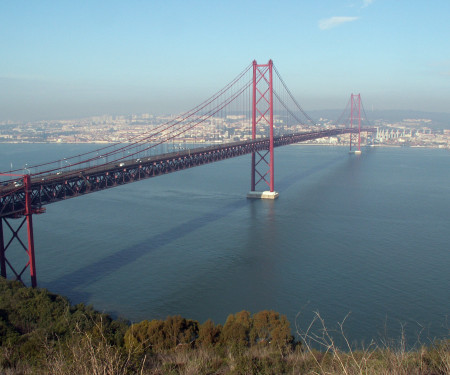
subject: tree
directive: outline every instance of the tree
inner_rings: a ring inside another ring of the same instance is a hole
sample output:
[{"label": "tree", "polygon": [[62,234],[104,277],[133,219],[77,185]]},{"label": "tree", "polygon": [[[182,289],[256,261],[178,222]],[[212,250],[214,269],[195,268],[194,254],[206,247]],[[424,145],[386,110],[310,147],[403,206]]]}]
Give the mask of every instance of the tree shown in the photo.
[{"label": "tree", "polygon": [[290,326],[286,316],[282,315],[274,311],[263,310],[253,315],[252,328],[250,334],[251,344],[267,345],[271,344],[281,348],[291,344],[295,338],[291,335]]},{"label": "tree", "polygon": [[200,325],[198,335],[196,342],[197,347],[213,347],[219,342],[221,334],[222,329],[222,325],[215,325],[213,321],[209,319],[209,320]]},{"label": "tree", "polygon": [[250,337],[249,337],[251,326],[251,317],[249,312],[244,310],[235,314],[230,314],[227,319],[222,331],[222,342],[228,345],[233,346],[244,347],[248,347],[250,343]]},{"label": "tree", "polygon": [[165,321],[159,320],[145,321],[132,325],[127,331],[125,335],[125,344],[126,348],[134,352],[141,353],[151,351],[155,353],[175,348],[179,345],[184,345],[193,343],[198,335],[198,321],[188,320],[178,315],[176,316],[169,316]]}]

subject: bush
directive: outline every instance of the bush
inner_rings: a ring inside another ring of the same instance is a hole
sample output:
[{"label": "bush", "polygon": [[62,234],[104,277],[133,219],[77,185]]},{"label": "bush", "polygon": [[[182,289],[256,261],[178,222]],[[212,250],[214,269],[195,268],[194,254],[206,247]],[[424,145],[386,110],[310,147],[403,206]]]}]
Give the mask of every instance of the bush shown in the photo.
[{"label": "bush", "polygon": [[188,320],[179,316],[169,316],[165,321],[159,320],[143,321],[130,327],[125,334],[125,348],[134,352],[141,353],[149,352],[158,353],[180,346],[191,346],[195,341],[198,335],[198,321]]},{"label": "bush", "polygon": [[98,331],[99,323],[102,327],[102,335],[106,337],[109,343],[121,345],[125,331],[128,326],[125,322],[115,321],[110,317],[82,304],[72,307],[66,298],[50,293],[46,289],[34,288],[28,288],[18,281],[10,281],[0,278],[0,342],[3,352],[8,354],[3,356],[2,361],[5,367],[13,367],[22,360],[34,365],[44,362],[47,350],[58,345],[62,342],[70,341],[75,331],[90,332],[91,335],[101,335]]},{"label": "bush", "polygon": [[290,324],[285,316],[273,311],[264,310],[253,315],[252,327],[250,334],[250,339],[252,344],[266,345],[270,344],[280,349],[284,349],[293,344],[294,340],[290,330]]},{"label": "bush", "polygon": [[197,347],[213,347],[219,343],[220,338],[222,330],[222,326],[218,325],[216,326],[212,320],[208,320],[201,325],[200,324],[198,335],[196,342]]},{"label": "bush", "polygon": [[252,325],[250,313],[247,311],[242,311],[235,314],[230,314],[227,319],[223,328],[221,338],[221,342],[226,345],[230,347],[237,348],[242,348],[250,346],[250,330]]}]

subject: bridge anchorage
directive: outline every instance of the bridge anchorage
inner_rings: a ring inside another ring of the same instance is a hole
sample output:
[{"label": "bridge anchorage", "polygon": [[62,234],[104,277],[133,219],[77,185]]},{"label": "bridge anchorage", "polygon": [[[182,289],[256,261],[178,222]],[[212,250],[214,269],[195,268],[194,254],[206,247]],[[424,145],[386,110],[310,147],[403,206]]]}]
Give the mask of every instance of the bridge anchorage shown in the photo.
[{"label": "bridge anchorage", "polygon": [[[358,150],[360,154],[361,132],[376,132],[375,128],[361,128],[361,112],[362,106],[360,94],[350,96],[350,126],[345,122],[338,122],[334,128],[320,128],[301,108],[285,84],[271,59],[267,64],[259,64],[255,61],[226,86],[195,108],[122,143],[112,144],[87,153],[28,167],[28,174],[23,174],[21,170],[0,173],[0,276],[6,278],[8,272],[24,284],[23,275],[28,268],[32,287],[37,287],[33,224],[33,215],[43,213],[46,205],[138,181],[243,155],[251,154],[251,186],[247,198],[274,199],[278,197],[274,184],[274,148],[326,137],[340,137],[345,134],[350,134],[350,150],[355,142],[353,138],[358,137]],[[243,108],[229,108],[234,118],[239,117],[250,126],[243,140],[200,147],[196,146],[171,152],[150,156],[149,151],[158,145],[167,144],[177,138],[192,139],[193,130],[216,118],[224,118],[222,111],[238,102],[242,100]],[[293,129],[287,125],[299,125],[305,123],[299,116],[308,120],[313,130],[284,134],[274,127],[275,102],[277,110],[277,121],[281,121],[280,109],[285,111],[285,129]],[[352,125],[358,115],[358,127]],[[7,257],[7,252],[14,252],[14,257]],[[26,230],[27,240],[20,239]],[[255,190],[262,185],[262,191]],[[245,108],[249,101],[251,105]]]}]

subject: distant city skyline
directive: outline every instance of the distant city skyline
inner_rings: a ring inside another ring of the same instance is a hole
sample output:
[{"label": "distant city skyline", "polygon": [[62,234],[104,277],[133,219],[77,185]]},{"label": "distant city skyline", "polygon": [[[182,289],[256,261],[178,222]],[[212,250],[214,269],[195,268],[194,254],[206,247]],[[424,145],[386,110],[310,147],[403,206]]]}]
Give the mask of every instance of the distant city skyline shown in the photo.
[{"label": "distant city skyline", "polygon": [[253,60],[264,63],[271,59],[298,101],[306,111],[344,108],[351,93],[361,93],[366,108],[381,110],[399,109],[450,113],[450,52],[448,48],[450,3],[446,0],[426,1],[349,0],[331,1],[183,1],[169,0],[164,2],[150,1],[125,1],[29,2],[3,1],[0,16],[0,38],[2,49],[0,64],[0,120],[26,121],[128,113],[178,113],[193,107],[229,82]]}]

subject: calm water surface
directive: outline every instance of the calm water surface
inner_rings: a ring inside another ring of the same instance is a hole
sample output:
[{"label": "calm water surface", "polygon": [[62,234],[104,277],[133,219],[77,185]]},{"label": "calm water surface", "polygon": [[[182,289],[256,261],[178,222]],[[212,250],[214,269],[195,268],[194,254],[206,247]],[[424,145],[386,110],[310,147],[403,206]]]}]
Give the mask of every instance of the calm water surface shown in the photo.
[{"label": "calm water surface", "polygon": [[[85,302],[100,310],[135,321],[177,314],[201,321],[209,318],[223,324],[228,314],[245,309],[254,312],[265,309],[273,309],[287,315],[292,325],[306,328],[316,310],[332,329],[349,314],[344,327],[352,341],[358,342],[387,337],[399,338],[402,326],[410,343],[414,341],[420,331],[422,339],[448,336],[448,316],[450,312],[450,152],[446,150],[395,148],[366,149],[361,157],[349,156],[345,148],[290,146],[276,149],[276,189],[281,194],[277,201],[246,200],[250,182],[250,156],[245,156],[176,173],[47,206],[47,213],[34,218],[38,279],[40,286],[69,297],[73,303]],[[0,169],[5,170],[31,161],[50,160],[92,149],[95,145],[19,145],[1,144],[0,149]],[[8,256],[14,260],[16,252],[13,248]]]}]

